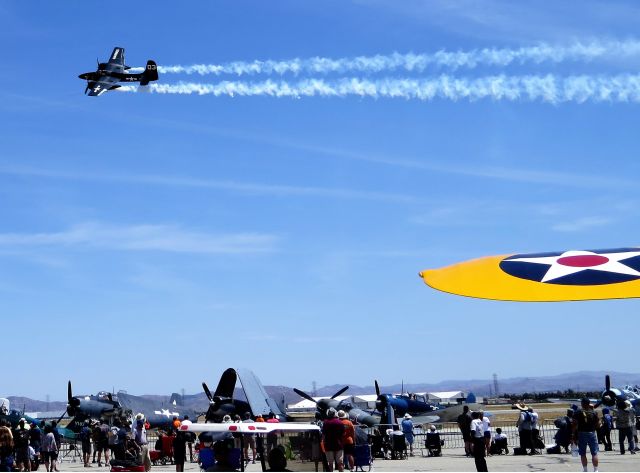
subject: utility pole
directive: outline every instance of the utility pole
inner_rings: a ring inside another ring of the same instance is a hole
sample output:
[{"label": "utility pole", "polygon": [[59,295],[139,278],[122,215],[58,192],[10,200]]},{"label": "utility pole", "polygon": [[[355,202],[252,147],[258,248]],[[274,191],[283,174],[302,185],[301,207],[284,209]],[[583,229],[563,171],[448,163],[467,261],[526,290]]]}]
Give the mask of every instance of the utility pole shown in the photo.
[{"label": "utility pole", "polygon": [[493,375],[493,380],[494,392],[496,397],[499,397],[499,391],[498,376],[495,372]]}]

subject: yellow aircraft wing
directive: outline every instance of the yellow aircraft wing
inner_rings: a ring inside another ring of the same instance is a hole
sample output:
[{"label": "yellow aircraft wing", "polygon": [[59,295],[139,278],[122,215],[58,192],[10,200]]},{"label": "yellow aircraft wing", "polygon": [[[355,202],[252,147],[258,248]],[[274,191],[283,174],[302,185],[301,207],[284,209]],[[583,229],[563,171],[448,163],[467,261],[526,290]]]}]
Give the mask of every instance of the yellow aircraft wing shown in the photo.
[{"label": "yellow aircraft wing", "polygon": [[606,250],[587,250],[529,254],[504,255],[485,257],[463,262],[438,269],[424,270],[420,274],[426,284],[441,291],[464,296],[487,299],[513,301],[568,301],[633,298],[640,297],[640,248],[621,248]]}]

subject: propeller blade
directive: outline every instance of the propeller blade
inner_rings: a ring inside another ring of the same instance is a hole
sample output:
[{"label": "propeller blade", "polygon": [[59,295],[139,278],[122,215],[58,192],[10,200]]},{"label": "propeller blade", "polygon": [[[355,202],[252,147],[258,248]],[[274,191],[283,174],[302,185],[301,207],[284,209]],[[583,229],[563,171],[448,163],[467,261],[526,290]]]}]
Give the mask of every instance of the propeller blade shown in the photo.
[{"label": "propeller blade", "polygon": [[296,388],[293,388],[294,392],[300,396],[308,400],[317,404],[317,401],[312,397],[303,391],[300,390]]},{"label": "propeller blade", "polygon": [[67,413],[67,411],[65,410],[58,419],[57,422],[57,424],[59,424],[63,418],[64,418]]},{"label": "propeller blade", "polygon": [[607,375],[605,377],[605,390],[608,391],[609,391],[611,387],[610,377],[611,376]]},{"label": "propeller blade", "polygon": [[376,394],[379,398],[380,394],[380,390],[379,385],[377,381],[378,380],[374,380],[375,387],[376,393]]},{"label": "propeller blade", "polygon": [[205,382],[202,383],[203,389],[204,391],[209,401],[209,402],[213,402],[213,396],[210,390]]},{"label": "propeller blade", "polygon": [[68,382],[68,393],[67,391],[68,397],[68,403],[71,404],[73,398],[72,391],[72,387],[70,379]]},{"label": "propeller blade", "polygon": [[332,396],[331,395],[331,399],[334,399],[339,396],[347,390],[349,389],[349,386],[346,386],[344,387],[338,391]]}]

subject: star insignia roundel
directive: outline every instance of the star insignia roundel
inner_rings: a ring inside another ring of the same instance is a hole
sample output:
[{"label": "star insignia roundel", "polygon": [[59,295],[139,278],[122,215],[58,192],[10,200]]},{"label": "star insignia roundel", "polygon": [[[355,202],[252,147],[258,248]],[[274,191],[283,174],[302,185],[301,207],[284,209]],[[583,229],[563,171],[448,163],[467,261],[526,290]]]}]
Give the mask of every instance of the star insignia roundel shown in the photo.
[{"label": "star insignia roundel", "polygon": [[592,285],[601,285],[625,282],[640,278],[640,248],[624,248],[609,250],[594,250],[568,251],[560,253],[521,254],[508,257],[502,260],[499,265],[502,271],[514,277],[550,284],[587,286]]}]

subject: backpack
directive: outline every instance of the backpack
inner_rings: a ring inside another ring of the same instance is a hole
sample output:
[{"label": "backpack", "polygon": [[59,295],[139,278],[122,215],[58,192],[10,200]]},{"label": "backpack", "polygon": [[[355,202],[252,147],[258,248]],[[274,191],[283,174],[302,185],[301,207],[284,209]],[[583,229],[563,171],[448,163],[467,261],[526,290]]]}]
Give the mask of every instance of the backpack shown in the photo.
[{"label": "backpack", "polygon": [[592,410],[579,410],[577,414],[578,430],[581,431],[594,431],[598,429],[599,425],[599,419],[596,413]]}]

